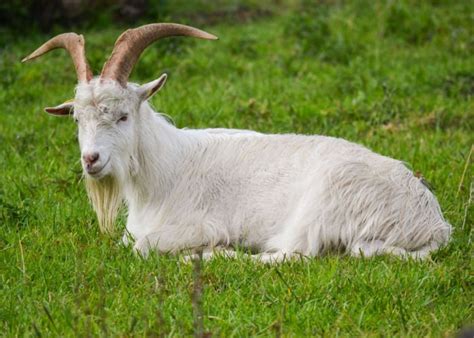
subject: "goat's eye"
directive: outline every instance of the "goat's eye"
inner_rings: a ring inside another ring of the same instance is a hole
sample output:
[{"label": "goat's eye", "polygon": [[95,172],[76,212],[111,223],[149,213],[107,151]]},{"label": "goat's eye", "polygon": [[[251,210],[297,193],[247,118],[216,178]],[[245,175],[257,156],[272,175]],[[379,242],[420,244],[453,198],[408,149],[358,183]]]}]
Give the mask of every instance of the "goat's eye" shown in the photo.
[{"label": "goat's eye", "polygon": [[74,118],[74,121],[77,125],[78,122],[78,118]]},{"label": "goat's eye", "polygon": [[121,117],[118,121],[119,122],[123,122],[127,121],[128,117],[129,116],[125,115]]}]

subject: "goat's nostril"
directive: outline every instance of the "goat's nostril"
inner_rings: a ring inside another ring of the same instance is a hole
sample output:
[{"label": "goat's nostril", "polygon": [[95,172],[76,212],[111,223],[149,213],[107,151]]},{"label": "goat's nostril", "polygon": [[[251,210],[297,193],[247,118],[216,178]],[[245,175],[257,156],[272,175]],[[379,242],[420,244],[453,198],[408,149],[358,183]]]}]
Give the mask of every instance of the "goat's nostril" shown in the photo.
[{"label": "goat's nostril", "polygon": [[83,155],[83,159],[84,161],[87,165],[91,165],[95,163],[99,158],[99,153],[95,152],[96,153],[92,153]]}]

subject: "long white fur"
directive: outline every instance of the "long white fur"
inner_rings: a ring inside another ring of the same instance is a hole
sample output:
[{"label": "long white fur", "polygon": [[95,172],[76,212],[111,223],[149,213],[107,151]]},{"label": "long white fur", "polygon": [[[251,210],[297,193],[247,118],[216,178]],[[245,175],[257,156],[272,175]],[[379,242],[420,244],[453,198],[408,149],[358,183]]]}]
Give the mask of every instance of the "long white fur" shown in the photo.
[{"label": "long white fur", "polygon": [[[399,161],[379,155],[361,146],[341,139],[322,136],[282,135],[267,135],[245,130],[213,129],[178,129],[152,110],[148,103],[140,98],[140,87],[130,84],[126,89],[113,82],[101,82],[97,79],[77,87],[74,105],[75,116],[79,121],[79,139],[82,153],[93,150],[99,152],[101,161],[108,161],[98,178],[86,175],[88,192],[103,230],[110,231],[122,200],[128,208],[127,231],[135,242],[135,249],[145,255],[148,251],[173,252],[205,246],[245,246],[261,252],[265,261],[277,261],[296,254],[315,256],[332,249],[342,249],[355,256],[387,253],[423,257],[448,241],[452,227],[444,220],[436,197]],[[115,121],[125,112],[129,119],[122,124]]]}]

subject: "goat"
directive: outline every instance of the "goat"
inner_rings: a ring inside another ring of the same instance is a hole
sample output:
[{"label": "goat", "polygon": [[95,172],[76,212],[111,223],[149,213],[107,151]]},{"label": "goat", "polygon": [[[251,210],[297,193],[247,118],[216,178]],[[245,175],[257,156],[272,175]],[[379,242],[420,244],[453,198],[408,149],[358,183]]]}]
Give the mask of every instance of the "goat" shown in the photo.
[{"label": "goat", "polygon": [[61,116],[72,115],[78,125],[78,136],[87,191],[102,231],[112,232],[117,213],[124,202],[128,207],[128,215],[124,243],[130,235],[137,252],[146,255],[151,250],[176,253],[186,249],[228,247],[230,256],[234,252],[230,249],[238,245],[260,252],[255,257],[265,262],[277,262],[296,255],[317,256],[331,249],[341,249],[353,256],[368,256],[389,253],[405,257],[423,257],[448,242],[452,226],[445,221],[435,196],[401,161],[379,155],[361,146],[342,139],[324,136],[282,135],[269,135],[246,130],[224,129],[178,129],[160,114],[154,112],[147,100],[162,88],[167,78],[165,73],[157,79],[141,86],[128,82],[129,75],[144,49],[159,38],[179,35],[214,40],[215,36],[192,27],[177,24],[157,23],[125,31],[119,38],[99,77],[94,78],[86,59],[84,38],[74,33],[61,34],[51,39],[22,61],[33,59],[55,48],[63,48],[68,51],[75,65],[78,81],[74,100],[44,110],[48,113]]}]

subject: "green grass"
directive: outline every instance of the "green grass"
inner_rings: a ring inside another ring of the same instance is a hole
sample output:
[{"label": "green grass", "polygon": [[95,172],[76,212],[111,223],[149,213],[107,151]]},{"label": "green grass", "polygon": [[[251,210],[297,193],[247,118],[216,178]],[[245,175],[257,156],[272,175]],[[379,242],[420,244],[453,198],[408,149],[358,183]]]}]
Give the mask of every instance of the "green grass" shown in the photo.
[{"label": "green grass", "polygon": [[[455,226],[451,243],[424,262],[403,261],[390,257],[356,259],[336,254],[273,266],[260,265],[243,257],[231,261],[221,257],[202,266],[204,330],[216,336],[282,335],[377,336],[448,336],[473,323],[474,294],[472,224],[474,105],[474,52],[472,2],[418,1],[385,2],[368,0],[351,2],[325,1],[318,5],[291,2],[272,7],[271,15],[256,16],[242,23],[212,20],[213,25],[199,25],[221,38],[216,42],[176,39],[164,40],[145,52],[131,79],[143,83],[158,77],[165,70],[170,76],[164,90],[152,100],[155,108],[172,116],[178,127],[221,127],[255,129],[263,132],[321,134],[343,137],[362,144],[382,154],[406,161],[432,184],[447,219]],[[18,61],[50,36],[36,34],[7,37],[0,53],[0,329],[5,336],[41,335],[46,336],[101,335],[105,336],[190,335],[194,332],[192,294],[197,280],[193,276],[193,266],[167,254],[143,260],[118,244],[118,238],[100,234],[83,186],[73,121],[47,116],[41,109],[71,98],[76,80],[72,64],[64,52],[55,52],[25,66]],[[123,27],[111,27],[78,31],[86,35],[88,59],[97,74]],[[182,21],[193,25],[189,16]]]}]

